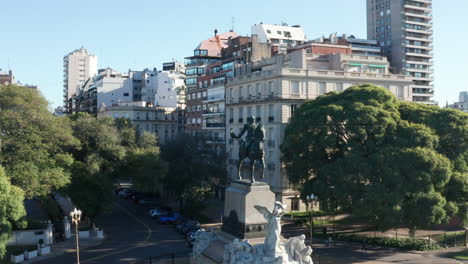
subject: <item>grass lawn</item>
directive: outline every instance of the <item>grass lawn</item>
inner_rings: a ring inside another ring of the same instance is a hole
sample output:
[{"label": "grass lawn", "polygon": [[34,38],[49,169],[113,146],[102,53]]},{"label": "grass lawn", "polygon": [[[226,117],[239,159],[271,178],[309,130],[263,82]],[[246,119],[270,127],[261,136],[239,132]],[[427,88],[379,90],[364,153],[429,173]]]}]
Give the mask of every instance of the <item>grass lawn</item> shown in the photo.
[{"label": "grass lawn", "polygon": [[468,250],[463,251],[465,252],[460,252],[453,255],[451,256],[454,258],[460,260],[468,260]]}]

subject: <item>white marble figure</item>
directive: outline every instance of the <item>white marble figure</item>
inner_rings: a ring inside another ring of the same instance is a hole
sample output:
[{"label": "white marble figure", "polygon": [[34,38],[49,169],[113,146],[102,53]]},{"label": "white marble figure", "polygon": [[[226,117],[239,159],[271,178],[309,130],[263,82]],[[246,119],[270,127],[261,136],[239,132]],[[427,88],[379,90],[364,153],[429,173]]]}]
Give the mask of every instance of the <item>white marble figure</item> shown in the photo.
[{"label": "white marble figure", "polygon": [[[280,202],[275,202],[273,212],[264,207],[256,205],[255,208],[267,219],[268,223],[266,227],[267,235],[264,244],[252,246],[247,240],[243,241],[236,239],[231,243],[225,246],[223,258],[223,264],[314,264],[311,257],[312,251],[311,247],[305,245],[305,235],[290,238],[285,243],[281,241],[281,218],[284,214],[285,208]],[[200,231],[195,235],[196,241],[193,251],[194,256],[199,256],[209,245],[213,240],[217,239],[215,235],[209,232]]]},{"label": "white marble figure", "polygon": [[281,240],[281,225],[280,221],[282,216],[284,215],[286,206],[282,206],[281,202],[275,201],[273,212],[271,212],[265,207],[257,205],[254,206],[256,210],[262,214],[268,222],[266,227],[267,233],[264,244],[265,253],[268,255],[272,255],[277,256],[282,255],[282,248],[280,244]]},{"label": "white marble figure", "polygon": [[234,239],[232,243],[225,246],[225,249],[223,259],[223,264],[257,264],[256,259],[257,254],[254,247],[247,241],[239,241],[238,239]]},{"label": "white marble figure", "polygon": [[195,233],[194,239],[195,237],[195,241],[193,245],[193,257],[197,257],[201,255],[205,249],[207,249],[211,242],[218,239],[216,235],[212,232],[205,232],[204,230],[200,230]]},{"label": "white marble figure", "polygon": [[312,249],[310,246],[306,246],[305,243],[305,235],[302,235],[298,237],[293,237],[288,240],[285,244],[284,246],[287,254],[291,263],[308,264],[313,264],[312,259],[311,260],[310,256],[312,253]]}]

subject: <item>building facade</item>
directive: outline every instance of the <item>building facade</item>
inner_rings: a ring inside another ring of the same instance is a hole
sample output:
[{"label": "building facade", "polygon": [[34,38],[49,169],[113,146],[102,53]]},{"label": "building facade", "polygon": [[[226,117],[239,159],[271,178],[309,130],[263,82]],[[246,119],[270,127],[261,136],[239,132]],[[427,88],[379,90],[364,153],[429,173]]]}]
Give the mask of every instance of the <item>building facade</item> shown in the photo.
[{"label": "building facade", "polygon": [[187,117],[186,124],[187,132],[194,134],[203,132],[203,111],[206,111],[206,105],[202,101],[207,99],[207,91],[209,80],[207,79],[198,79],[207,75],[207,66],[218,62],[222,61],[222,49],[228,47],[228,40],[239,36],[234,32],[225,32],[218,35],[216,30],[215,32],[215,36],[201,42],[194,50],[193,56],[187,57],[185,59],[186,70],[185,73],[186,77],[185,81],[186,87],[186,113]]},{"label": "building facade", "polygon": [[72,112],[73,105],[72,104],[73,102],[72,97],[75,95],[88,79],[94,76],[98,73],[97,62],[97,56],[89,54],[87,50],[83,48],[74,51],[65,56],[63,59],[64,75],[63,73],[64,81],[63,88],[64,106],[68,113]]},{"label": "building facade", "polygon": [[[409,76],[389,74],[389,63],[385,57],[367,56],[344,54],[313,54],[307,49],[300,49],[285,55],[280,55],[249,64],[236,69],[234,78],[228,81],[226,89],[226,105],[227,113],[226,130],[238,133],[251,115],[255,116],[258,122],[262,123],[266,131],[265,154],[265,181],[270,185],[272,190],[276,195],[276,199],[288,205],[289,210],[305,210],[305,205],[299,200],[299,193],[290,186],[285,172],[282,168],[280,147],[286,127],[298,106],[308,100],[312,100],[328,92],[335,91],[340,92],[351,86],[366,83],[372,83],[387,88],[401,100],[411,101],[411,95],[412,80]],[[227,173],[231,180],[237,178],[238,144],[233,139],[229,139],[226,144],[227,162]]]},{"label": "building facade", "polygon": [[428,104],[434,104],[433,97],[434,93],[433,80],[433,51],[432,0],[367,0],[367,29],[368,39],[376,40],[380,43],[384,55],[389,57],[393,73],[404,74],[412,77],[414,82],[413,89],[413,101]]},{"label": "building facade", "polygon": [[180,109],[148,106],[147,102],[142,101],[138,102],[121,102],[111,106],[100,106],[97,116],[99,117],[128,118],[136,127],[138,133],[141,134],[145,132],[153,133],[157,136],[159,144],[165,144],[175,139],[181,128],[178,121]]},{"label": "building facade", "polygon": [[287,47],[299,45],[307,41],[307,36],[299,25],[289,26],[284,23],[280,25],[265,24],[261,23],[262,24],[256,24],[251,27],[251,34],[258,37],[258,42],[261,43],[271,44],[273,47],[275,53],[286,53],[286,49]]},{"label": "building facade", "polygon": [[185,92],[186,94],[185,77],[185,65],[176,61],[171,63],[163,63],[163,71],[159,71],[156,76],[157,82],[155,90],[153,94],[154,98],[154,106],[171,107],[176,107],[182,109],[186,109],[186,99]]},{"label": "building facade", "polygon": [[459,110],[468,113],[468,92],[464,91],[465,92],[460,92],[459,97],[459,101],[454,103],[455,104],[447,105],[446,108],[449,108]]},{"label": "building facade", "polygon": [[1,70],[3,69],[0,69],[0,86],[11,85],[11,84],[15,84],[15,79],[11,69],[7,72]]}]

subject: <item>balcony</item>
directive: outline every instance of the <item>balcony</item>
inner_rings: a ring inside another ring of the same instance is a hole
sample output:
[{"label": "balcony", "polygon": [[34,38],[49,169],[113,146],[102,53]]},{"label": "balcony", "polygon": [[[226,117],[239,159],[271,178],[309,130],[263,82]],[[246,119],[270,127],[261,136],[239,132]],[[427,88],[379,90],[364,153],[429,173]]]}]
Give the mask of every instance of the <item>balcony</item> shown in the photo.
[{"label": "balcony", "polygon": [[433,34],[433,30],[431,29],[418,29],[404,28],[404,27],[401,29],[407,32],[417,33],[427,35],[431,35]]},{"label": "balcony", "polygon": [[203,128],[208,129],[225,129],[225,123],[206,123],[205,127]]},{"label": "balcony", "polygon": [[214,111],[204,110],[202,115],[205,116],[224,116],[225,114],[225,112],[223,111]]},{"label": "balcony", "polygon": [[409,16],[414,17],[430,20],[432,20],[432,15],[430,14],[419,14],[406,11],[402,13],[406,16]]},{"label": "balcony", "polygon": [[409,40],[424,42],[431,43],[433,42],[433,39],[431,38],[421,38],[405,35],[404,34],[404,39]]},{"label": "balcony", "polygon": [[407,44],[403,44],[404,47],[408,48],[421,49],[431,51],[433,50],[433,47],[431,46],[415,45]]},{"label": "balcony", "polygon": [[430,14],[432,12],[432,8],[431,5],[420,5],[408,4],[406,3],[403,7],[406,9],[408,9],[420,11]]},{"label": "balcony", "polygon": [[416,53],[409,52],[405,53],[406,56],[417,57],[422,57],[431,59],[433,58],[433,54]]}]

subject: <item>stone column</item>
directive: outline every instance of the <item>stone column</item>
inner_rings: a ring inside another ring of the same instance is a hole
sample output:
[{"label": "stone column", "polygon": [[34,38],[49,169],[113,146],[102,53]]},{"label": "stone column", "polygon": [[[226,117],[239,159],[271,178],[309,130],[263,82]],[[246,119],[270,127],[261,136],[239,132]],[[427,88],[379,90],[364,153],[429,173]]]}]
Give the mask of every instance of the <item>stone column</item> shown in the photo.
[{"label": "stone column", "polygon": [[48,223],[45,236],[44,243],[48,245],[53,243],[53,225],[49,219]]},{"label": "stone column", "polygon": [[64,235],[65,239],[70,239],[71,235],[71,228],[70,223],[67,216],[65,216],[63,221],[64,227]]}]

